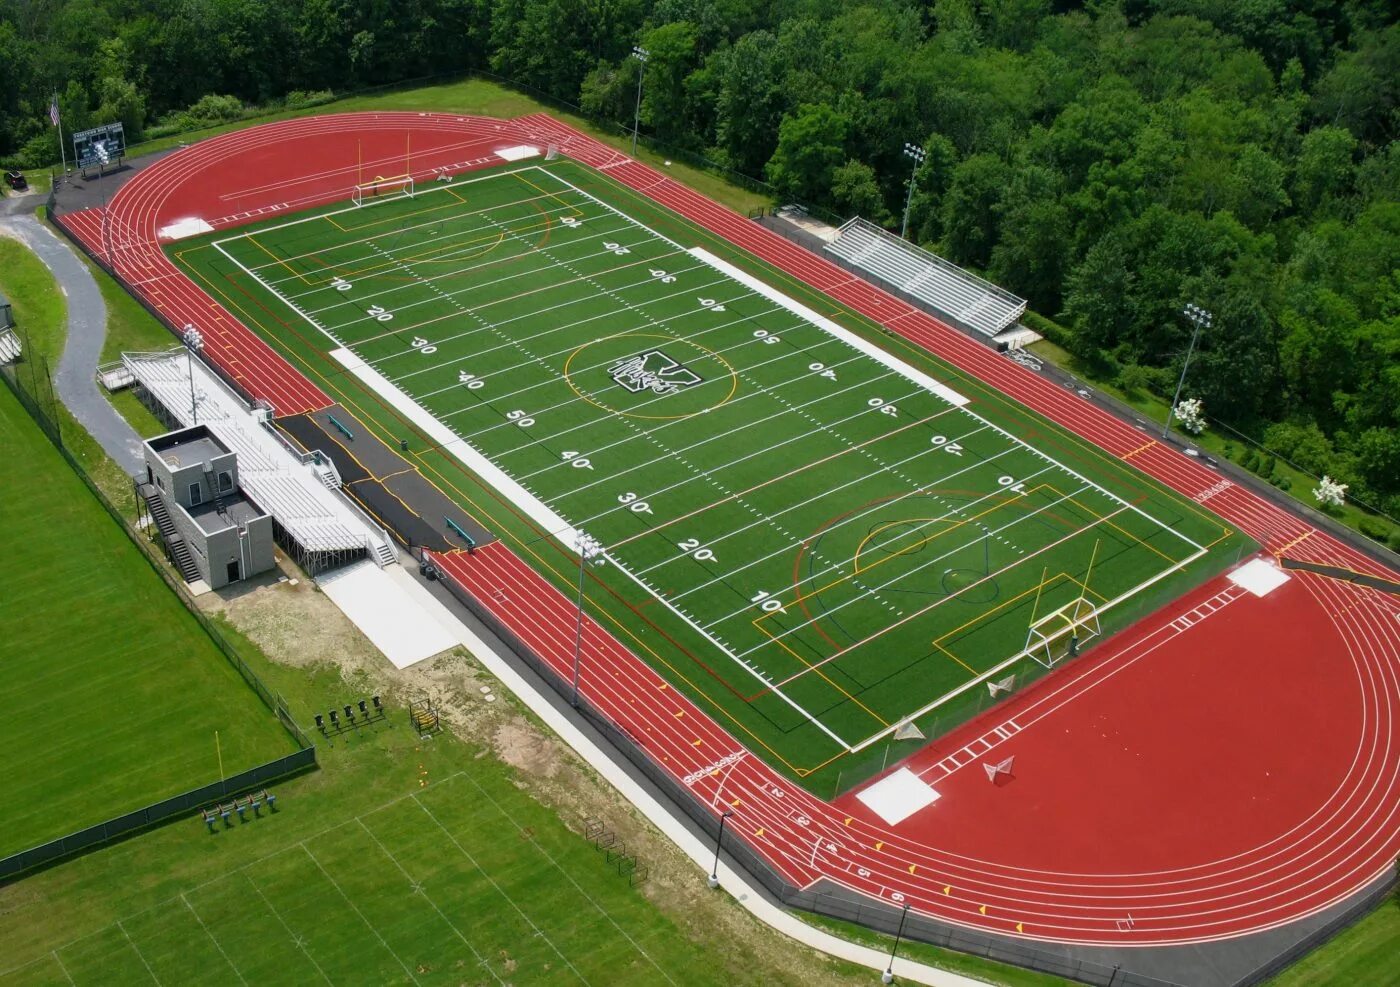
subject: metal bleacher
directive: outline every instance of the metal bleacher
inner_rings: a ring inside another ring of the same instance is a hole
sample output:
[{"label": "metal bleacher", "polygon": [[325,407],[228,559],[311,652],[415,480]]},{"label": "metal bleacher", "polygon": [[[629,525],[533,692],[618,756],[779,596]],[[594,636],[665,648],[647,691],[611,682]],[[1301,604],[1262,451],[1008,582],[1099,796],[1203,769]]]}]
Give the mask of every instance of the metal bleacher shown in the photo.
[{"label": "metal bleacher", "polygon": [[1026,309],[1026,301],[938,256],[857,217],[840,228],[838,235],[825,246],[825,250],[844,261],[847,265],[870,275],[899,292],[925,304],[976,331],[991,337],[1015,325]]},{"label": "metal bleacher", "polygon": [[191,365],[182,348],[163,353],[124,353],[121,361],[147,393],[184,427],[193,423],[190,369],[194,369],[194,395],[198,423],[207,426],[237,455],[240,485],[257,504],[266,510],[301,551],[302,558],[318,570],[365,554],[382,567],[398,560],[387,533],[364,517],[336,490],[329,487],[314,466],[294,456],[260,422],[256,414],[197,361]]}]

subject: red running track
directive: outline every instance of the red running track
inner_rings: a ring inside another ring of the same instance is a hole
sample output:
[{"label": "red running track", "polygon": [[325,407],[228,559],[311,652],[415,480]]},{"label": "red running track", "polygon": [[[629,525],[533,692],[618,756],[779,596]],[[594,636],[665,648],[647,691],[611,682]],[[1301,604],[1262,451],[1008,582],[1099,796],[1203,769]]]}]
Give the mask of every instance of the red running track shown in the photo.
[{"label": "red running track", "polygon": [[[1400,717],[1400,609],[1376,591],[1297,572],[1291,581],[1261,600],[1217,578],[904,763],[940,791],[941,800],[897,825],[888,826],[849,796],[830,805],[787,783],[702,710],[671,688],[635,653],[647,644],[633,629],[586,625],[583,691],[712,811],[732,808],[731,827],[797,886],[833,881],[959,924],[1031,938],[1112,945],[1200,942],[1292,922],[1340,900],[1373,880],[1400,852]],[[393,113],[315,117],[260,127],[203,141],[141,171],[112,201],[107,222],[112,264],[178,323],[213,311],[219,342],[210,354],[283,414],[320,406],[327,399],[163,259],[157,240],[163,226],[194,215],[220,228],[346,196],[357,175],[401,173],[410,149],[415,177],[481,165],[503,144],[550,143],[836,298],[1212,509],[1276,552],[1383,574],[1366,556],[951,329],[677,183],[543,114],[506,121],[438,114]],[[568,600],[503,544],[438,558],[441,567],[566,677],[571,663],[573,615]],[[979,765],[1014,754],[1017,768],[1009,782],[991,786]],[[101,250],[101,216],[82,212],[67,218]],[[540,564],[569,566],[561,549]]]}]

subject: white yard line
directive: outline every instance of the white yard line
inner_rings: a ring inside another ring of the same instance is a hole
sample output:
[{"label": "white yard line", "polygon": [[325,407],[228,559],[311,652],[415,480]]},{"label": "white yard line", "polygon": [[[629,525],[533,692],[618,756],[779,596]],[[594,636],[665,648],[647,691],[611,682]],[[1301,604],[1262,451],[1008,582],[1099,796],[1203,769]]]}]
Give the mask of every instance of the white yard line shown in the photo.
[{"label": "white yard line", "polygon": [[[612,287],[599,283],[599,279],[617,275],[639,265],[655,265],[671,254],[632,260],[596,274],[583,273],[571,266],[598,256],[591,254],[565,261],[554,257],[547,249],[542,249],[529,245],[534,252],[551,260],[551,266],[528,272],[520,272],[509,278],[504,278],[491,284],[505,283],[518,278],[536,279],[553,268],[561,268],[574,276],[566,282],[550,281],[546,287],[525,293],[530,294],[570,284],[586,283],[591,285],[604,295],[611,297],[619,303],[622,311],[634,312],[642,320],[634,327],[634,331],[652,327],[671,332],[670,322],[674,320],[669,315],[665,323],[659,321],[646,312],[647,307],[689,292],[714,293],[713,289],[724,283],[734,283],[747,289],[747,293],[734,296],[735,302],[752,294],[762,297],[775,307],[758,316],[749,316],[733,320],[725,325],[731,326],[783,310],[798,320],[797,324],[779,330],[774,334],[779,335],[815,328],[820,331],[822,340],[838,341],[851,349],[852,356],[828,365],[845,365],[863,357],[881,366],[886,372],[875,380],[880,381],[891,375],[896,375],[912,383],[918,390],[887,403],[908,402],[913,396],[923,393],[930,394],[946,405],[949,411],[955,408],[970,418],[976,425],[967,434],[985,430],[994,431],[1006,441],[1007,448],[986,460],[982,460],[952,474],[954,476],[988,462],[1015,449],[1025,449],[1047,466],[1030,477],[1017,477],[1022,481],[1037,476],[1053,468],[1075,478],[1083,486],[1070,496],[1075,496],[1087,489],[1093,489],[1115,504],[1120,508],[1106,517],[1110,518],[1129,509],[1197,549],[1197,554],[1149,580],[1120,597],[1125,598],[1157,581],[1191,561],[1204,551],[1200,546],[1135,506],[1127,503],[1115,495],[1032,446],[1025,443],[1002,428],[989,422],[980,415],[967,408],[968,399],[945,385],[890,354],[873,343],[839,325],[740,269],[700,248],[684,248],[674,241],[555,175],[548,173],[552,181],[564,187],[558,194],[567,195],[572,192],[603,210],[620,218],[624,224],[644,232],[656,241],[666,244],[677,253],[684,252],[699,262],[698,267],[691,267],[680,273],[688,275],[701,268],[714,270],[722,276],[719,281],[709,281],[700,286],[689,285],[659,299],[635,302],[621,296],[619,292],[646,284],[646,279],[627,286]],[[536,448],[541,441],[557,441],[573,432],[584,431],[598,423],[599,419],[593,418],[543,436],[532,437],[529,441],[488,457],[478,449],[476,444],[484,437],[501,429],[519,427],[516,420],[502,420],[465,435],[443,419],[475,410],[482,405],[472,405],[456,411],[445,413],[441,419],[421,406],[416,400],[401,389],[398,382],[417,375],[441,368],[442,363],[410,372],[392,380],[383,374],[374,364],[382,364],[413,351],[412,347],[375,360],[373,364],[348,351],[342,341],[309,313],[297,306],[294,301],[283,296],[270,284],[256,273],[256,266],[252,269],[240,263],[219,245],[220,241],[215,244],[225,256],[266,289],[279,298],[308,322],[337,344],[337,348],[332,354],[349,372],[420,428],[447,452],[460,460],[518,506],[542,528],[571,550],[575,550],[578,539],[578,529],[550,506],[569,496],[605,482],[616,482],[618,476],[640,469],[645,465],[658,462],[663,459],[677,460],[684,452],[704,445],[715,440],[718,436],[710,436],[681,450],[672,449],[660,443],[654,434],[678,422],[674,420],[655,425],[641,426],[628,422],[633,434],[609,443],[600,449],[613,449],[638,439],[645,439],[658,446],[663,455],[646,459],[644,464],[635,464],[585,484],[576,485],[546,501],[531,489],[530,480],[544,473],[570,465],[565,461],[536,469],[517,478],[496,464],[511,454]],[[755,514],[759,519],[737,529],[727,531],[710,543],[717,543],[729,538],[740,537],[745,532],[766,523],[775,527],[788,543],[787,548],[766,555],[761,559],[751,560],[719,577],[713,577],[700,584],[668,598],[647,580],[647,574],[678,559],[690,557],[688,553],[682,553],[653,564],[639,571],[634,571],[617,557],[617,550],[632,541],[657,532],[651,531],[622,540],[604,553],[604,557],[628,578],[637,583],[652,597],[760,682],[767,689],[772,691],[844,748],[852,749],[850,745],[828,729],[821,722],[782,693],[776,682],[761,669],[748,660],[749,656],[772,643],[767,641],[743,651],[738,651],[713,632],[714,628],[740,614],[748,611],[748,607],[737,610],[704,624],[677,603],[681,598],[761,563],[801,542],[791,542],[795,536],[781,528],[776,515],[765,514],[752,506],[743,502],[743,491],[738,494],[727,494],[723,500],[703,507],[702,511],[709,510],[723,503],[738,502],[739,506]],[[431,284],[432,278],[424,278],[378,247],[373,245],[374,250],[398,264],[401,269],[413,276],[415,286],[426,286],[431,292],[431,297],[411,304],[422,305],[439,302],[446,299],[458,310],[454,316],[470,315],[474,320],[483,323],[481,327],[439,340],[432,340],[430,345],[437,345],[462,339],[485,332],[492,333],[502,337],[504,341],[500,345],[492,347],[492,351],[514,347],[530,359],[499,371],[490,371],[490,376],[498,378],[509,372],[543,364],[549,368],[548,360],[568,351],[560,350],[544,356],[538,356],[522,348],[522,344],[568,330],[603,317],[615,317],[617,313],[606,313],[602,316],[594,316],[561,326],[553,326],[544,332],[527,337],[515,338],[506,337],[501,330],[501,325],[492,323],[474,310],[464,310],[460,303],[454,300],[455,295],[470,292],[472,288],[463,289],[459,292],[450,292]],[[838,490],[886,472],[893,472],[911,484],[911,490],[904,497],[912,496],[925,490],[928,485],[905,477],[897,472],[899,468],[912,461],[938,450],[936,446],[891,464],[864,450],[872,439],[856,444],[838,435],[847,447],[841,453],[854,452],[867,456],[879,467],[874,471],[842,484]],[[685,485],[695,480],[714,483],[716,474],[720,474],[728,467],[768,452],[775,448],[798,440],[808,434],[804,432],[757,453],[751,453],[727,463],[703,470],[687,464],[693,475],[647,495],[643,499],[652,498]],[[757,387],[754,393],[744,397],[770,396],[786,406],[783,410],[767,417],[765,421],[791,413],[810,418],[801,410],[816,401],[793,405],[777,396],[776,391],[789,384],[806,379],[804,375],[799,375],[775,384]],[[548,373],[545,380],[522,387],[503,395],[491,394],[490,398],[493,403],[513,399],[536,388],[542,388],[557,383],[558,374]],[[576,395],[568,401],[542,409],[523,409],[520,414],[532,418],[551,412],[566,412],[569,407],[586,401],[584,397]],[[525,322],[538,321],[545,313],[577,303],[576,300],[511,317],[507,322]],[[501,226],[487,214],[494,210],[509,208],[517,203],[498,204],[474,214],[482,216],[487,223],[500,229],[505,236],[520,240],[520,236]],[[778,364],[795,356],[809,359],[816,346],[823,345],[819,342],[782,356],[775,360],[763,361],[759,366]],[[378,334],[354,345],[361,346],[389,335],[396,335],[405,331],[412,332],[429,323],[423,323],[418,326],[397,326],[393,332],[388,334]],[[626,510],[624,505],[610,508],[587,519],[583,524],[590,524],[604,517]],[[784,514],[835,492],[828,489],[815,497],[785,508],[778,515]],[[673,318],[677,320],[700,314],[707,310],[704,306],[691,310],[686,310]],[[837,394],[842,394],[858,388],[871,386],[874,382],[868,381],[842,388]],[[828,563],[818,575],[836,571],[848,563]],[[518,301],[523,295],[515,295],[508,299],[498,299],[477,307],[484,308],[507,301]],[[724,328],[712,327],[682,337],[688,339]],[[779,637],[783,637],[806,626],[806,622],[782,633]],[[536,165],[505,174],[515,174],[525,171],[541,171]],[[867,598],[863,595],[839,605],[843,607]],[[894,579],[870,591],[869,596],[891,584]],[[1102,518],[1091,525],[1074,534],[1089,530],[1107,519]],[[580,455],[595,456],[599,450],[586,450]],[[897,623],[882,629],[881,634],[910,618],[905,618]],[[941,556],[933,562],[924,563],[920,569],[936,563],[947,556]],[[978,503],[1000,491],[994,491],[973,502]],[[726,349],[736,349],[752,340],[746,340]],[[602,235],[616,235],[622,228],[612,230]],[[473,181],[483,181],[489,178],[499,178],[501,173]],[[678,518],[666,522],[667,526],[677,523],[682,519]],[[836,424],[842,424],[859,416],[853,415]],[[433,395],[440,394],[452,388],[434,390]],[[444,316],[430,321],[436,323],[452,316]],[[469,359],[461,361],[453,361],[452,365],[468,363]],[[664,400],[664,396],[656,396],[652,401]],[[580,241],[597,236],[591,234],[587,237],[580,237]],[[561,248],[566,243],[580,242],[576,240],[558,244]],[[744,372],[752,372],[753,367],[746,367]],[[370,237],[360,242],[368,242],[376,238]],[[948,516],[957,514],[956,507]],[[1008,527],[1026,518],[1019,518]],[[871,742],[868,737],[861,745]],[[356,322],[368,321],[366,317]],[[946,477],[937,482],[945,482]],[[290,223],[281,226],[295,225]]]}]

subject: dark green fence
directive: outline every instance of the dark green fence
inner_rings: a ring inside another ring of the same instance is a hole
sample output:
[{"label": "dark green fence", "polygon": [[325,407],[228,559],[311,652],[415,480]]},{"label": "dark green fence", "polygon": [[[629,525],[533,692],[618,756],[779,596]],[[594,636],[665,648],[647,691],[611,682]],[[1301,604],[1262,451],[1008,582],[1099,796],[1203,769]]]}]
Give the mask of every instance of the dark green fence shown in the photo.
[{"label": "dark green fence", "polygon": [[177,816],[185,816],[228,797],[314,767],[316,763],[315,747],[307,747],[289,755],[97,824],[49,842],[0,859],[0,883],[22,873],[141,830]]},{"label": "dark green fence", "polygon": [[285,728],[299,747],[298,751],[237,774],[125,814],[0,860],[0,882],[20,873],[133,832],[227,796],[316,766],[316,749],[292,715],[284,699],[263,682],[214,623],[197,608],[182,586],[167,570],[150,547],[81,466],[64,443],[57,399],[45,360],[33,356],[25,340],[26,359],[0,368],[0,377],[73,470],[169,588],[178,596],[218,649]]}]

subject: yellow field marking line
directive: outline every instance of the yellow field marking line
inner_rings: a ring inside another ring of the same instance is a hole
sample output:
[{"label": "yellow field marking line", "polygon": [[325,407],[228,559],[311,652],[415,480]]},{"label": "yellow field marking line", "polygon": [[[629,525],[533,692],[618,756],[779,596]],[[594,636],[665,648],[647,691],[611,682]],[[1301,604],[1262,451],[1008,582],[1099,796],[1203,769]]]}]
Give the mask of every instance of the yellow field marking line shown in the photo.
[{"label": "yellow field marking line", "polygon": [[[1027,418],[1027,407],[949,360],[945,360],[843,303],[836,301],[840,315],[847,321],[854,320],[866,336],[874,335],[886,349],[895,346],[906,352],[905,359],[917,366],[931,367],[937,372],[957,380],[986,399],[995,402],[1019,422],[1039,423],[1036,418]],[[1213,525],[1219,525],[1221,519],[1180,493],[1138,471],[1132,470],[1106,451],[1044,415],[1038,418],[1050,423],[1065,440],[1079,447],[1080,454],[1088,456],[1096,465],[1111,467],[1121,474],[1120,480],[1141,489],[1144,478],[1164,490],[1180,508]],[[689,232],[730,250],[746,250],[696,222],[670,210],[663,213],[660,204],[608,175],[597,173],[594,177],[634,204],[668,219],[675,215]],[[772,263],[759,258],[764,267],[764,278],[780,280],[791,286],[800,300],[818,307],[835,301],[825,292],[810,285]],[[1210,543],[1215,544],[1241,529],[1223,528],[1223,536]]]},{"label": "yellow field marking line", "polygon": [[[867,536],[858,547],[856,555],[857,567],[851,574],[843,574],[828,583],[809,591],[799,593],[793,600],[794,604],[802,603],[895,559],[902,553],[888,555],[864,567],[859,567],[858,560],[861,549],[873,534]],[[949,526],[932,534],[923,540],[923,545],[936,540],[961,527],[985,517],[1002,508],[1023,499],[1021,495],[1015,494],[1002,501],[992,502],[988,508],[974,515],[955,521],[950,521]],[[1043,488],[1055,490],[1047,484],[1039,484],[1027,493],[1034,493]],[[765,613],[756,620],[762,620],[772,616],[772,613]]]},{"label": "yellow field marking line", "polygon": [[698,508],[669,521],[649,528],[635,535],[627,537],[607,548],[609,552],[719,506],[739,499],[757,490],[829,462],[883,440],[900,434],[910,429],[924,425],[951,410],[951,407],[912,422],[887,433],[881,434],[804,465]]},{"label": "yellow field marking line", "polygon": [[568,202],[561,198],[559,192],[551,192],[541,188],[523,176],[522,172],[508,172],[515,178],[532,188],[543,196],[555,200],[562,207],[573,211],[573,217],[577,218],[584,215],[582,211],[578,205]]},{"label": "yellow field marking line", "polygon": [[1120,533],[1126,538],[1158,555],[1171,565],[1177,565],[1179,562],[1137,536],[1110,520],[1108,516],[1103,515],[1072,497],[1066,497],[1065,499],[1097,519],[1094,523],[1082,530],[1087,531],[1102,524]]},{"label": "yellow field marking line", "polygon": [[931,643],[946,655],[974,676],[978,674],[974,669],[946,648],[937,639]]},{"label": "yellow field marking line", "polygon": [[983,612],[932,640],[931,643],[947,653],[952,654],[943,642],[961,633],[968,628],[992,618],[1000,611],[1016,604],[1031,593],[1036,593],[1036,600],[1033,605],[1032,618],[1033,623],[1035,611],[1039,604],[1039,599],[1045,587],[1063,578],[1073,578],[1062,572],[1049,577],[1047,568],[1043,573],[1041,581],[1035,586],[1026,589],[991,609]]},{"label": "yellow field marking line", "polygon": [[[696,683],[672,662],[659,654],[648,642],[608,610],[595,604],[592,610],[615,628],[615,633],[631,643],[624,645],[648,656],[653,668],[665,668],[672,677],[690,690],[692,700],[707,708],[744,739],[745,747],[757,748],[798,777],[806,777],[848,755],[850,751],[840,751],[811,767],[801,767],[795,764]],[[339,397],[340,403],[354,414],[364,427],[388,444],[392,439],[377,420],[373,412],[365,409],[355,395],[339,386],[340,374],[328,375],[275,333],[264,330],[278,350],[316,380],[327,392]],[[491,518],[492,513],[430,462],[429,456],[446,459],[459,469],[466,470],[434,446],[425,451],[413,453],[425,481],[450,501],[465,505],[474,516]],[[572,569],[565,573],[535,550],[530,543],[511,532],[496,530],[497,537],[517,554],[531,556],[536,562],[536,569],[553,574],[554,578],[570,584],[575,577]],[[216,284],[192,268],[188,272],[242,315],[245,326],[261,325]]]},{"label": "yellow field marking line", "polygon": [[316,286],[313,282],[308,281],[306,276],[296,271],[288,264],[286,260],[275,255],[270,250],[257,240],[253,234],[249,234],[245,237],[257,247],[273,259],[273,261],[282,267],[305,284]]},{"label": "yellow field marking line", "polygon": [[[889,723],[845,689],[836,683],[817,667],[813,665],[794,650],[784,641],[774,637],[756,618],[753,622],[754,626],[767,636],[770,642],[776,643],[781,647],[798,662],[817,674],[820,678],[868,714],[883,726],[888,727]],[[759,695],[766,694],[769,690],[765,689]]]},{"label": "yellow field marking line", "polygon": [[1309,530],[1272,552],[1275,558],[1281,558],[1284,554],[1316,533],[1316,529],[1309,529]]},{"label": "yellow field marking line", "polygon": [[[335,216],[343,214],[350,210],[340,210],[335,213],[328,213],[321,217],[329,222],[342,232],[349,233],[355,233],[372,229],[377,226],[385,226],[391,229],[394,224],[406,219],[452,209],[450,203],[439,203],[410,212],[376,219],[357,225],[343,225],[335,220]],[[458,196],[458,201],[464,201]]]},{"label": "yellow field marking line", "polygon": [[[470,237],[441,243],[417,253],[404,256],[394,255],[392,259],[384,260],[358,268],[344,268],[327,262],[327,267],[339,276],[359,279],[373,277],[404,264],[453,263],[461,257],[443,258],[435,256],[442,253],[467,249],[479,245],[483,248],[466,259],[474,260],[490,252],[503,243],[508,235],[527,235],[544,224],[535,224],[515,231],[503,229],[474,238]],[[365,241],[358,240],[348,243],[335,245],[332,250],[355,246]],[[312,282],[314,288],[329,283],[328,279]],[[528,255],[523,252],[507,259]],[[314,253],[307,256],[322,257],[321,253]],[[468,231],[474,234],[478,231]]]}]

